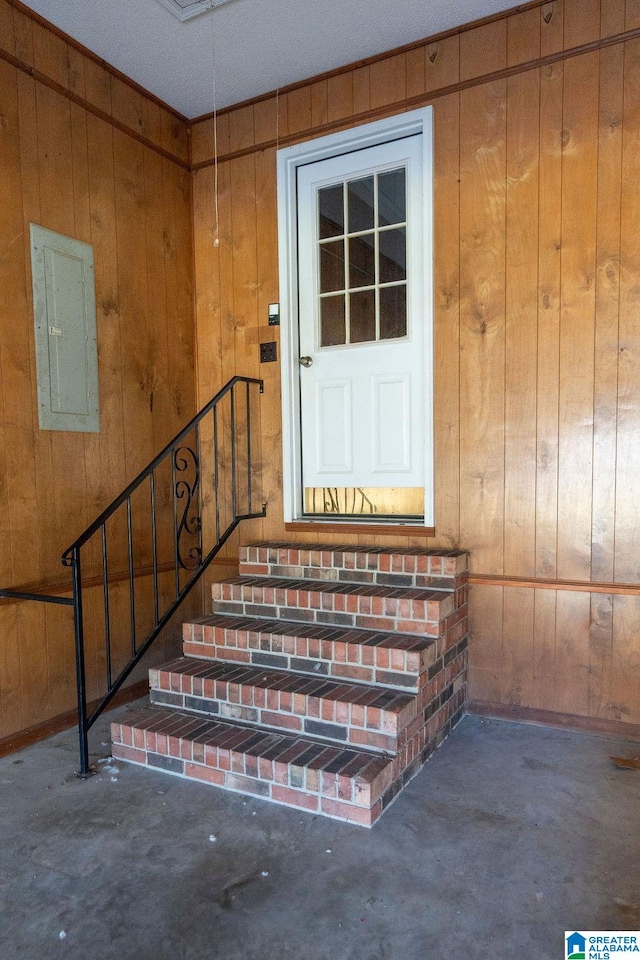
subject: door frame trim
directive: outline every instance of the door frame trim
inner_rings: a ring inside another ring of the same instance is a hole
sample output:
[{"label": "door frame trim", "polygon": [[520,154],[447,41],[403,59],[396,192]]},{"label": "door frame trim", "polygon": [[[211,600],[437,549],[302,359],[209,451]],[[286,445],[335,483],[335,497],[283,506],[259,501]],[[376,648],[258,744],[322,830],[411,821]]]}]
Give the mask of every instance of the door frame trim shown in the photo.
[{"label": "door frame trim", "polygon": [[[284,521],[304,522],[301,466],[300,401],[298,366],[299,351],[297,258],[297,167],[416,134],[422,135],[424,180],[423,211],[424,250],[430,254],[429,263],[425,256],[424,289],[425,315],[433,319],[433,226],[433,107],[429,106],[283,148],[277,152],[277,196],[281,359]],[[425,448],[427,461],[425,467],[425,515],[421,525],[434,526],[433,439],[433,321],[425,326]]]}]

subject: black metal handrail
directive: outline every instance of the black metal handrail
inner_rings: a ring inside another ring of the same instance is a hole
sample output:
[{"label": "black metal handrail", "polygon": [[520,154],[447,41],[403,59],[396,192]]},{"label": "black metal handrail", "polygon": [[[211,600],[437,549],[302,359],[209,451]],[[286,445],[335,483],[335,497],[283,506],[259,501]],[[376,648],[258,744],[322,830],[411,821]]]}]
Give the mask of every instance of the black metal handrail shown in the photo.
[{"label": "black metal handrail", "polygon": [[[251,428],[251,389],[256,387],[263,393],[263,380],[238,376],[232,378],[65,551],[61,560],[72,572],[72,599],[22,591],[0,590],[0,596],[73,605],[80,751],[80,775],[89,774],[89,730],[156,639],[210,563],[242,520],[265,516],[267,504],[261,503],[259,511],[253,508],[253,473],[255,464]],[[102,587],[102,615],[104,622],[104,692],[89,715],[87,711],[87,657],[83,602],[83,550],[88,563],[99,570]],[[123,644],[114,638],[113,583],[108,574],[116,540],[119,544],[126,538],[126,557],[121,558],[127,568],[129,648],[123,656]],[[142,604],[136,593],[136,547],[151,554],[152,597]],[[169,570],[171,589],[160,583]],[[127,537],[111,537],[119,525]]]}]

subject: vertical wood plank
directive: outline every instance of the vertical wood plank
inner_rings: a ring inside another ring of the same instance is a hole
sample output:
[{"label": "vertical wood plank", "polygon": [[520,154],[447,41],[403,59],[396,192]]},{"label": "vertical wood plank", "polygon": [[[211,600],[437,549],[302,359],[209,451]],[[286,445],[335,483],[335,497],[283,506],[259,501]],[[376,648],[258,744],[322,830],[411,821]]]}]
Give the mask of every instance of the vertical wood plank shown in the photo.
[{"label": "vertical wood plank", "polygon": [[15,42],[15,54],[21,61],[30,66],[34,66],[33,22],[31,18],[25,13],[15,7],[13,9],[13,15]]},{"label": "vertical wood plank", "polygon": [[0,607],[0,629],[5,640],[0,647],[0,728],[3,736],[8,736],[24,728],[22,717],[22,688],[20,674],[20,636],[18,626],[17,604]]},{"label": "vertical wood plank", "polygon": [[236,366],[233,371],[229,371],[227,379],[234,375],[257,376],[259,371],[258,345],[251,336],[257,325],[257,248],[255,160],[253,156],[237,158],[230,165],[231,211],[233,234],[233,322],[235,334],[235,352]]},{"label": "vertical wood plank", "polygon": [[555,664],[555,709],[562,713],[584,716],[589,715],[589,633],[591,622],[590,594],[562,590],[557,593]]},{"label": "vertical wood plank", "polygon": [[164,230],[164,265],[166,284],[167,337],[177,351],[176,362],[170,362],[166,368],[169,386],[171,419],[168,429],[172,435],[195,414],[196,383],[194,330],[192,315],[188,305],[193,302],[193,259],[185,257],[183,252],[186,248],[193,250],[193,231],[188,212],[192,207],[191,179],[186,172],[165,161],[162,170],[163,195],[165,223]]},{"label": "vertical wood plank", "polygon": [[611,719],[613,631],[613,596],[602,594],[592,594],[590,600],[591,607],[589,637],[588,703],[588,712],[590,716]]},{"label": "vertical wood plank", "polygon": [[468,696],[470,700],[489,702],[503,702],[504,636],[504,587],[473,585],[470,589],[469,628],[469,661]]},{"label": "vertical wood plank", "polygon": [[460,79],[460,38],[458,34],[426,45],[425,78],[427,92],[457,83]]},{"label": "vertical wood plank", "polygon": [[231,216],[231,173],[232,161],[219,166],[219,190],[220,244],[217,249],[219,266],[220,288],[219,294],[220,310],[220,333],[217,347],[220,361],[220,381],[215,388],[220,389],[229,377],[229,369],[236,369],[233,299],[234,282],[233,269],[233,232]]},{"label": "vertical wood plank", "polygon": [[191,138],[192,160],[192,164],[198,164],[214,157],[214,127],[212,119],[207,119],[195,124],[191,127]]},{"label": "vertical wood plank", "polygon": [[[258,403],[260,430],[257,452],[259,459],[258,495],[269,504],[267,518],[261,524],[261,535],[266,538],[280,534],[283,514],[282,493],[282,430],[280,377],[280,364],[260,364],[258,376],[264,380],[264,392]],[[276,340],[280,357],[280,344],[279,327],[268,327],[268,303],[278,301],[277,224],[277,204],[275,171],[276,163],[275,149],[256,156],[256,228],[258,240],[257,249],[258,330],[260,339]]]},{"label": "vertical wood plank", "polygon": [[217,345],[220,338],[220,284],[219,269],[220,259],[214,244],[214,225],[212,215],[212,204],[214,200],[214,172],[212,168],[206,168],[196,172],[193,177],[194,219],[194,274],[196,294],[196,312],[198,355],[198,406],[202,407],[222,383],[221,358]]},{"label": "vertical wood plank", "polygon": [[555,710],[556,604],[557,591],[536,589],[532,591],[534,595],[533,656],[533,687],[530,704],[534,708],[545,710]]},{"label": "vertical wood plank", "polygon": [[184,161],[189,161],[189,138],[186,124],[167,109],[161,108],[161,115],[160,119],[161,131],[161,141],[160,146],[179,158]]},{"label": "vertical wood plank", "polygon": [[325,124],[328,118],[328,84],[325,79],[311,85],[310,89],[311,105],[311,126],[314,130]]},{"label": "vertical wood plank", "polygon": [[277,105],[275,96],[268,99],[260,101],[254,105],[254,119],[255,141],[257,145],[275,140],[276,139],[277,119]]},{"label": "vertical wood plank", "polygon": [[166,216],[164,204],[163,159],[148,149],[143,156],[145,249],[147,270],[145,279],[147,292],[149,319],[149,408],[152,420],[151,429],[154,454],[160,450],[174,435],[169,370],[170,365],[167,311],[167,283],[165,258],[167,243],[167,229],[170,219]]},{"label": "vertical wood plank", "polygon": [[90,103],[110,116],[112,108],[110,75],[102,66],[91,59],[86,57],[84,66],[85,88],[86,97]]},{"label": "vertical wood plank", "polygon": [[564,49],[568,49],[595,41],[599,38],[600,30],[600,0],[580,0],[580,3],[565,2],[564,11]]},{"label": "vertical wood plank", "polygon": [[67,88],[69,79],[68,68],[67,45],[62,37],[49,31],[35,20],[32,25],[34,56],[34,67],[40,72],[62,86]]},{"label": "vertical wood plank", "polygon": [[512,575],[532,576],[535,568],[536,397],[537,359],[537,295],[538,285],[537,248],[538,201],[540,77],[537,69],[509,79],[507,83],[507,179],[506,202],[506,321],[505,364],[505,495],[504,552],[505,570]]},{"label": "vertical wood plank", "polygon": [[68,69],[68,86],[70,91],[81,97],[86,98],[85,64],[87,59],[80,51],[71,45],[67,45]]},{"label": "vertical wood plank", "polygon": [[304,131],[308,131],[311,127],[311,93],[309,85],[294,89],[285,95],[287,102],[288,132],[290,134],[300,133]]},{"label": "vertical wood plank", "polygon": [[370,104],[372,108],[400,102],[406,98],[406,55],[402,53],[376,61],[370,65]]},{"label": "vertical wood plank", "polygon": [[126,413],[124,424],[125,451],[127,475],[130,481],[153,458],[152,421],[150,396],[153,389],[153,373],[151,368],[148,342],[149,328],[146,244],[144,228],[145,204],[144,171],[144,148],[119,131],[114,131],[114,157],[116,226],[118,237],[118,260],[119,302],[123,373],[123,402]]},{"label": "vertical wood plank", "polygon": [[505,250],[506,83],[501,81],[464,91],[461,95],[460,132],[460,318],[461,325],[460,528],[461,539],[471,551],[472,569],[495,573],[503,572],[504,459]]},{"label": "vertical wood plank", "polygon": [[142,104],[142,98],[139,92],[112,74],[110,80],[111,94],[112,116],[136,132],[140,132],[143,123]]},{"label": "vertical wood plank", "polygon": [[89,137],[89,196],[91,223],[91,241],[94,247],[94,264],[96,288],[96,309],[99,358],[100,406],[101,421],[99,482],[93,506],[95,513],[99,513],[126,483],[122,372],[120,301],[117,254],[118,240],[116,216],[113,129],[102,120],[89,116],[87,120]]},{"label": "vertical wood plank", "polygon": [[160,106],[155,102],[143,97],[141,101],[141,118],[140,131],[142,135],[154,143],[160,145],[162,141],[162,112]]},{"label": "vertical wood plank", "polygon": [[562,195],[562,251],[561,266],[562,306],[560,340],[558,553],[558,574],[569,579],[589,579],[591,559],[594,345],[595,299],[595,245],[597,182],[597,143],[599,63],[597,53],[568,60],[564,68]]},{"label": "vertical wood plank", "polygon": [[280,95],[278,91],[276,98],[276,114],[277,118],[276,137],[277,140],[287,135],[289,131],[288,108],[288,97],[285,95]]},{"label": "vertical wood plank", "polygon": [[611,36],[625,31],[625,14],[629,7],[629,3],[620,3],[619,0],[601,0],[600,21],[600,36],[603,37]]},{"label": "vertical wood plank", "polygon": [[609,582],[614,579],[618,373],[620,272],[620,212],[621,206],[623,79],[624,50],[621,46],[602,50],[600,57],[600,97],[598,129],[598,158],[596,272],[595,378],[594,386],[593,501],[591,578]]},{"label": "vertical wood plank", "polygon": [[419,46],[406,52],[405,60],[406,72],[406,94],[407,98],[417,97],[424,94],[426,90],[426,51],[424,46]]},{"label": "vertical wood plank", "polygon": [[353,77],[351,72],[339,74],[335,76],[328,78],[327,85],[327,97],[328,105],[327,120],[334,121],[348,117],[354,112],[353,97]]},{"label": "vertical wood plank", "polygon": [[459,131],[460,115],[460,96],[456,93],[437,102],[434,111],[434,142],[436,146],[434,161],[434,244],[435,442],[435,519],[438,538],[453,546],[459,542],[460,458],[460,209]]},{"label": "vertical wood plank", "polygon": [[460,81],[467,80],[503,69],[507,64],[507,19],[501,19],[464,31],[460,35]]},{"label": "vertical wood plank", "polygon": [[544,56],[558,52],[563,49],[564,43],[564,0],[551,0],[551,2],[544,4],[540,7],[541,25],[541,55]]},{"label": "vertical wood plank", "polygon": [[611,674],[611,698],[609,710],[611,718],[637,724],[640,718],[640,705],[638,701],[638,690],[640,686],[640,660],[638,638],[638,624],[640,620],[640,599],[636,596],[613,596],[613,644]]},{"label": "vertical wood plank", "polygon": [[640,238],[637,227],[640,208],[637,187],[640,170],[640,102],[636,93],[640,79],[640,41],[625,43],[624,68],[623,140],[621,210],[620,305],[619,328],[618,397],[615,529],[615,580],[625,582],[638,582],[640,578],[640,559],[637,546],[640,539],[640,523],[637,506],[640,501],[640,473],[638,469],[640,446],[637,418],[640,389],[637,373],[640,347],[637,317],[637,280],[640,263]]},{"label": "vertical wood plank", "polygon": [[533,8],[511,16],[507,19],[507,65],[510,66],[534,60],[540,56],[541,32],[541,20],[539,8]]},{"label": "vertical wood plank", "polygon": [[370,66],[364,66],[354,70],[352,74],[353,94],[353,110],[355,115],[369,110],[371,105],[370,86]]},{"label": "vertical wood plank", "polygon": [[[640,0],[626,0],[625,6],[624,30],[637,29],[640,25]],[[611,32],[621,32],[620,27],[618,22],[616,22],[615,31],[611,28]],[[603,8],[608,4],[610,5],[613,0],[602,0]]]},{"label": "vertical wood plank", "polygon": [[529,588],[508,588],[504,590],[503,615],[504,621],[502,650],[504,659],[503,666],[502,702],[518,706],[530,704],[533,698],[534,688],[534,595],[536,591]]},{"label": "vertical wood plank", "polygon": [[232,152],[253,146],[255,142],[254,123],[254,115],[253,104],[233,111],[229,115],[229,148]]},{"label": "vertical wood plank", "polygon": [[7,0],[0,0],[0,47],[15,56],[15,34],[13,16],[13,9]]},{"label": "vertical wood plank", "polygon": [[536,497],[536,543],[535,574],[539,576],[555,576],[557,568],[558,441],[559,363],[561,253],[562,225],[562,113],[564,69],[562,64],[554,64],[541,69],[538,256],[538,358],[536,432],[537,454]]}]

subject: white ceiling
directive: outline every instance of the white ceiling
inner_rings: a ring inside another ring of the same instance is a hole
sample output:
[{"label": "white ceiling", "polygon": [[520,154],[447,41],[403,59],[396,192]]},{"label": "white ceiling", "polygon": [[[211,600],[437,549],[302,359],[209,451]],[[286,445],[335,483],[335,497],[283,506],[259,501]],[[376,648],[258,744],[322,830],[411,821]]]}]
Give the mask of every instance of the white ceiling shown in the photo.
[{"label": "white ceiling", "polygon": [[213,110],[215,65],[216,107],[224,107],[360,59],[420,39],[516,5],[512,0],[232,0],[190,21],[181,22],[156,0],[24,0],[25,4],[190,119]]}]

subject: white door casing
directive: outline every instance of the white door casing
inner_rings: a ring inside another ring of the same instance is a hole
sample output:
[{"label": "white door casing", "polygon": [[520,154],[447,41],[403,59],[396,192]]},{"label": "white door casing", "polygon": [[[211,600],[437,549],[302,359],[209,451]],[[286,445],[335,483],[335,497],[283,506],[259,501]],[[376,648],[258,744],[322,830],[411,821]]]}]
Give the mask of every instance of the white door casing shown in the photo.
[{"label": "white door casing", "polygon": [[[278,199],[284,468],[283,483],[285,521],[303,518],[303,486],[425,486],[424,523],[433,525],[432,138],[432,108],[425,108],[281,150],[278,154]],[[408,166],[408,259],[411,274],[406,337],[364,343],[320,347],[316,258],[317,219],[312,201],[320,185],[373,170],[395,169],[400,165]],[[311,356],[314,365],[304,369],[299,362],[300,356]],[[365,412],[365,420],[358,425],[355,414]],[[314,422],[311,431],[307,423],[309,416]]]}]

